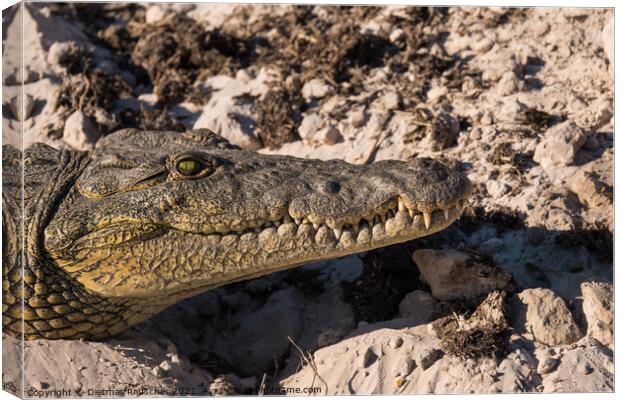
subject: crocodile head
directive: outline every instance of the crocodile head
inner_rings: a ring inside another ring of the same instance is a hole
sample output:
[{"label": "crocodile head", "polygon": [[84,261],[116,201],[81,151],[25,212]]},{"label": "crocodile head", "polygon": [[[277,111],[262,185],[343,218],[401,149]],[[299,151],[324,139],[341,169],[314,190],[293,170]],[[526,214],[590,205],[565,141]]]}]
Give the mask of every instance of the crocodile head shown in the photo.
[{"label": "crocodile head", "polygon": [[101,140],[71,192],[45,230],[45,250],[59,266],[88,290],[106,298],[139,298],[165,305],[204,290],[309,262],[342,256],[425,236],[445,228],[458,218],[471,191],[471,185],[465,176],[427,157],[408,161],[382,161],[369,165],[354,165],[341,161],[308,160],[285,156],[263,155],[239,149],[206,129],[181,133],[123,130]]}]

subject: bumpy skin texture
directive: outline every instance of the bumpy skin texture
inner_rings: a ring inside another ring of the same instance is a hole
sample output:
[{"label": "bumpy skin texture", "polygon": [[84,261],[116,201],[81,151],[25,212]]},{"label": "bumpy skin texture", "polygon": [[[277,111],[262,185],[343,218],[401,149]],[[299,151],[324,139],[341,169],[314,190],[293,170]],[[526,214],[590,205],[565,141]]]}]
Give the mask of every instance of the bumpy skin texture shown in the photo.
[{"label": "bumpy skin texture", "polygon": [[3,324],[5,331],[18,336],[23,331],[25,338],[101,338],[115,334],[180,300],[212,288],[318,260],[337,257],[413,239],[444,229],[459,216],[472,187],[466,177],[428,158],[409,161],[381,161],[368,166],[259,154],[239,149],[207,129],[182,133],[129,130],[121,130],[99,141],[97,149],[89,154],[65,150],[61,152],[39,143],[27,149],[24,155],[25,180],[24,263],[23,286],[20,278],[19,231],[19,152],[5,147],[3,186],[3,228],[9,244],[3,258]]}]

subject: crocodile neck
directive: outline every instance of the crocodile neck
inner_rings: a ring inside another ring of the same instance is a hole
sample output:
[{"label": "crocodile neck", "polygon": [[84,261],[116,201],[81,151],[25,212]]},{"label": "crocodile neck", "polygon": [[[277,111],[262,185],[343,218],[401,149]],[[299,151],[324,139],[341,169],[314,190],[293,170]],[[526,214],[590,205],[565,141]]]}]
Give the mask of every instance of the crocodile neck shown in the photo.
[{"label": "crocodile neck", "polygon": [[[128,324],[116,309],[125,308],[123,304],[116,305],[90,292],[73,280],[46,256],[43,234],[45,228],[62,202],[70,200],[77,179],[89,163],[87,153],[66,150],[60,151],[42,144],[37,144],[26,149],[23,156],[24,174],[23,186],[19,184],[21,180],[20,171],[22,163],[18,151],[8,151],[13,160],[5,160],[4,165],[9,167],[3,183],[3,200],[4,204],[3,227],[7,244],[3,256],[3,323],[5,331],[14,336],[24,335],[25,339],[95,337],[100,334],[113,334],[126,328]],[[21,235],[20,206],[23,197],[24,212],[23,235]]]}]

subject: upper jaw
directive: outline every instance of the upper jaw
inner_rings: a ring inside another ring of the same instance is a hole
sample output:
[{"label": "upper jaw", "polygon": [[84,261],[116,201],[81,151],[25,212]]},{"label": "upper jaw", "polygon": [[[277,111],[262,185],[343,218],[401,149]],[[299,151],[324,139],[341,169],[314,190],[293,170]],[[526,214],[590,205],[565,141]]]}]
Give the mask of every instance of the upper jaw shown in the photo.
[{"label": "upper jaw", "polygon": [[[332,176],[316,176],[302,191],[285,186],[267,188],[261,197],[246,200],[248,204],[238,204],[234,207],[240,214],[225,210],[218,214],[217,223],[211,223],[210,218],[203,223],[192,226],[176,227],[204,234],[216,233],[220,234],[241,233],[251,230],[259,232],[269,227],[289,223],[312,225],[316,231],[323,224],[338,235],[339,230],[350,228],[355,232],[365,224],[372,225],[378,221],[384,222],[389,215],[397,216],[398,211],[405,212],[412,220],[419,215],[424,223],[425,228],[430,229],[433,220],[453,221],[452,215],[459,214],[472,191],[472,186],[469,180],[459,172],[449,170],[441,164],[433,160],[423,159],[410,162],[393,161],[367,166],[358,166],[360,171],[356,179],[345,178],[336,182],[338,189],[334,192],[327,183],[334,183]],[[444,216],[439,219],[435,214]]]},{"label": "upper jaw", "polygon": [[[64,237],[69,243],[114,224],[140,224],[204,235],[240,235],[250,232],[259,233],[269,229],[291,224],[290,229],[305,230],[324,239],[329,237],[337,243],[343,234],[355,240],[361,235],[361,240],[366,240],[368,231],[377,230],[375,237],[403,236],[392,231],[410,232],[411,239],[444,228],[457,218],[471,192],[471,184],[463,174],[447,170],[442,164],[426,160],[409,162],[395,161],[381,162],[368,166],[342,166],[350,171],[341,178],[325,173],[314,172],[311,178],[290,176],[288,184],[267,186],[257,198],[242,192],[237,195],[232,188],[243,191],[244,185],[233,185],[244,177],[226,178],[219,184],[229,190],[210,192],[211,182],[198,180],[133,192],[126,196],[96,200],[96,213],[90,205],[88,218],[71,218],[75,221],[88,221],[88,226],[74,227],[59,235],[53,235],[56,241]],[[195,196],[190,207],[184,197],[189,194]],[[337,190],[324,182],[333,182],[336,178]],[[114,210],[122,210],[126,217],[113,214]],[[235,194],[229,201],[225,196],[228,192]],[[217,212],[204,212],[216,208]],[[317,168],[319,172],[329,168]],[[386,231],[383,235],[379,226]]]}]

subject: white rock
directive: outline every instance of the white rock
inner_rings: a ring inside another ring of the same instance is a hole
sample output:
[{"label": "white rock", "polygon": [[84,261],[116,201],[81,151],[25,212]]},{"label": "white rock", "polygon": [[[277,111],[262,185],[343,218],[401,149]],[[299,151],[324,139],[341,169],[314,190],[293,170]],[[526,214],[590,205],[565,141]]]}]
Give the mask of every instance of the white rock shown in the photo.
[{"label": "white rock", "polygon": [[492,198],[497,199],[510,192],[510,186],[503,182],[494,179],[488,180],[485,184],[486,189],[489,194]]},{"label": "white rock", "polygon": [[166,373],[166,375],[170,375],[170,374],[174,368],[174,365],[168,360],[164,360],[159,366],[159,367],[162,371]]},{"label": "white rock", "polygon": [[399,316],[403,318],[409,318],[411,326],[419,325],[428,322],[434,311],[437,304],[436,299],[426,292],[421,290],[415,290],[414,292],[408,293],[399,305]]},{"label": "white rock", "polygon": [[138,96],[138,100],[139,100],[150,105],[155,105],[158,101],[158,97],[156,93],[145,93]]},{"label": "white rock", "polygon": [[579,171],[579,168],[575,166],[548,166],[547,164],[547,168],[544,168],[548,179],[552,183],[557,185],[564,186],[565,182],[571,181],[573,176]]},{"label": "white rock", "polygon": [[382,98],[382,104],[386,111],[387,110],[394,110],[399,108],[400,102],[400,97],[398,93],[394,91],[390,91],[390,92],[385,93]]},{"label": "white rock", "polygon": [[595,130],[603,126],[609,122],[613,116],[613,108],[611,103],[605,99],[601,98],[596,99],[585,108],[580,111],[574,116],[574,120],[577,125],[582,128],[591,130]]},{"label": "white rock", "polygon": [[342,141],[342,136],[339,130],[334,125],[324,126],[324,119],[319,114],[311,114],[304,117],[298,129],[299,135],[304,143],[315,146],[317,145],[326,144],[331,145]]},{"label": "white rock", "polygon": [[99,139],[102,136],[97,127],[92,120],[81,111],[76,111],[68,117],[65,123],[63,135],[63,139],[68,145],[77,150],[81,150],[85,151],[94,149],[95,144]]},{"label": "white rock", "polygon": [[310,142],[316,133],[320,130],[323,125],[323,121],[322,117],[318,114],[314,113],[305,116],[302,121],[298,129],[298,133],[301,139],[305,142]]},{"label": "white rock", "polygon": [[476,141],[481,139],[482,135],[482,131],[481,128],[476,126],[477,127],[473,127],[469,133],[469,137],[472,141]]},{"label": "white rock", "polygon": [[228,93],[225,89],[213,95],[209,101],[203,108],[202,113],[193,125],[194,129],[206,128],[215,132],[228,140],[232,143],[245,149],[256,150],[262,146],[256,135],[255,130],[255,104],[244,97],[237,97]]},{"label": "white rock", "polygon": [[406,38],[406,34],[404,30],[400,28],[396,28],[391,32],[389,36],[389,40],[393,43],[398,43],[404,41]]},{"label": "white rock", "polygon": [[513,71],[508,71],[503,74],[501,79],[497,84],[497,93],[502,96],[508,96],[517,92],[518,90],[518,79],[516,75]]},{"label": "white rock", "polygon": [[444,98],[448,95],[449,91],[446,87],[442,86],[433,86],[427,93],[427,99],[429,103],[433,103]]},{"label": "white rock", "polygon": [[[187,16],[199,22],[209,28],[220,28],[236,14],[239,12],[237,10],[238,4],[232,3],[197,3],[192,11],[188,12]],[[265,9],[266,12],[273,14],[273,10]]]},{"label": "white rock", "polygon": [[507,123],[519,123],[523,116],[526,109],[525,105],[521,103],[517,100],[513,98],[507,98],[503,103],[496,117],[497,121]]},{"label": "white rock", "polygon": [[320,130],[313,136],[309,142],[310,143],[315,145],[319,145],[323,144],[332,145],[338,143],[342,141],[342,136],[339,131],[335,126],[329,126]]},{"label": "white rock", "polygon": [[397,338],[390,339],[389,338],[387,342],[389,343],[390,348],[395,349],[396,349],[400,348],[403,344],[404,342],[402,338],[400,337],[395,337]]},{"label": "white rock", "polygon": [[580,339],[583,335],[574,320],[564,301],[551,290],[543,288],[537,288],[533,289],[527,289],[518,294],[513,297],[513,325],[517,331],[523,333],[527,332],[532,334],[535,341],[550,346],[570,344]]},{"label": "white rock", "polygon": [[25,94],[23,104],[22,106],[21,101],[22,97],[18,95],[12,97],[9,102],[8,106],[14,119],[20,121],[22,120],[22,114],[21,110],[23,105],[23,121],[28,120],[33,110],[35,103],[34,99],[30,94]]},{"label": "white rock", "polygon": [[34,97],[29,94],[25,94],[24,99],[24,110],[23,119],[25,120],[29,119],[31,115],[33,110],[34,110],[35,102]]},{"label": "white rock", "polygon": [[415,362],[409,355],[404,355],[396,364],[392,371],[392,376],[400,376],[404,377],[410,374],[416,366]]},{"label": "white rock", "polygon": [[549,357],[542,359],[539,363],[537,370],[538,374],[543,375],[545,375],[551,372],[556,369],[560,362],[558,358],[552,357]]},{"label": "white rock", "polygon": [[440,349],[434,348],[425,348],[416,358],[416,365],[420,367],[423,370],[425,370],[432,366],[437,360],[441,358],[444,354]]},{"label": "white rock", "polygon": [[578,168],[566,181],[566,187],[576,194],[581,202],[591,208],[605,208],[609,209],[613,208],[612,199],[604,189],[606,185],[605,180],[598,174],[583,168]]},{"label": "white rock", "polygon": [[480,54],[488,52],[493,46],[495,42],[490,38],[486,37],[479,41],[475,41],[471,46],[472,50],[477,53]]},{"label": "white rock", "polygon": [[483,264],[470,260],[470,254],[454,250],[441,250],[422,249],[413,252],[413,260],[419,268],[423,278],[431,288],[433,296],[442,301],[449,301],[459,299],[470,299],[490,292],[494,290],[505,288],[511,282],[511,275],[496,266]]},{"label": "white rock", "polygon": [[324,97],[331,93],[334,90],[331,86],[321,79],[315,78],[305,83],[302,89],[302,95],[306,100],[319,99]]},{"label": "white rock", "polygon": [[535,52],[533,50],[530,46],[524,45],[519,45],[515,51],[514,56],[515,56],[515,60],[518,64],[523,65],[527,65],[530,58],[535,58],[536,56]]},{"label": "white rock", "polygon": [[583,282],[581,285],[581,290],[583,302],[583,311],[585,315],[587,323],[587,335],[597,340],[609,348],[614,349],[614,309],[613,284],[598,282]]},{"label": "white rock", "polygon": [[366,120],[366,115],[363,108],[357,108],[353,110],[349,114],[348,118],[348,122],[354,127],[358,128],[364,125],[364,124]]},{"label": "white rock", "polygon": [[482,72],[482,79],[492,82],[498,82],[504,74],[509,71],[515,71],[516,65],[513,54],[509,51],[504,49],[498,49],[499,45],[492,49],[481,56],[489,60],[494,60],[494,62],[489,62],[486,67]]},{"label": "white rock", "polygon": [[148,24],[155,24],[161,21],[166,17],[166,13],[162,8],[161,6],[157,5],[150,5],[147,9],[145,15],[145,22]]},{"label": "white rock", "polygon": [[432,147],[436,150],[443,150],[456,145],[459,133],[460,133],[460,124],[457,118],[446,112],[440,112],[433,120],[432,125],[433,129],[427,134],[426,140],[430,142]]},{"label": "white rock", "polygon": [[494,116],[493,112],[487,110],[483,112],[482,116],[480,119],[480,124],[487,127],[492,128],[486,130],[496,132],[495,128],[489,127],[489,125],[493,124],[494,120]]},{"label": "white rock", "polygon": [[579,150],[585,142],[586,136],[583,130],[570,121],[565,122],[554,126],[548,129],[545,133],[543,138],[536,148],[533,158],[538,163],[546,170],[556,167],[565,167],[572,164]]}]

